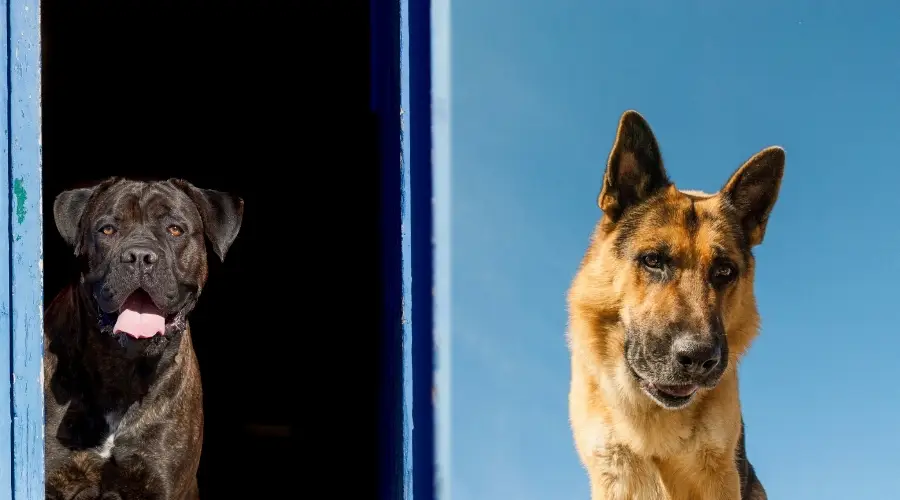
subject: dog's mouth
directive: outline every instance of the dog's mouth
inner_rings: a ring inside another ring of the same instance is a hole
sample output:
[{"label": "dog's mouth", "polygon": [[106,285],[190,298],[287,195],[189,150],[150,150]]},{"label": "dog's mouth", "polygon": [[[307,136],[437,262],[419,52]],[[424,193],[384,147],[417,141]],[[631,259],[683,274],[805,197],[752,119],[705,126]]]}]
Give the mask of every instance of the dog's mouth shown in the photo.
[{"label": "dog's mouth", "polygon": [[686,407],[694,398],[701,386],[697,384],[665,384],[652,382],[638,374],[631,364],[627,363],[629,370],[642,390],[646,394],[655,402],[664,408],[674,410],[680,409]]},{"label": "dog's mouth", "polygon": [[667,409],[679,409],[690,403],[699,389],[699,385],[665,385],[642,381],[641,385],[643,390],[653,399]]},{"label": "dog's mouth", "polygon": [[138,289],[127,297],[118,311],[110,316],[114,316],[115,322],[111,331],[115,335],[123,334],[135,339],[145,339],[154,337],[158,335],[165,335],[167,323],[171,323],[172,317],[167,317],[161,309],[157,306],[149,295],[143,289]]},{"label": "dog's mouth", "polygon": [[670,397],[675,398],[687,398],[693,395],[699,389],[699,385],[672,385],[650,384],[653,389]]}]

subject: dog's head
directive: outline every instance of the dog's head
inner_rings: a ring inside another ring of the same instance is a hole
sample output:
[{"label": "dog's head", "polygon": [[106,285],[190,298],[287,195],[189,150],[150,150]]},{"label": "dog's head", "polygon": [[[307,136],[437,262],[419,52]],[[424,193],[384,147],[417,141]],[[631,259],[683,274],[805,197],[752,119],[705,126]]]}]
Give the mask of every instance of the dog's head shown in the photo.
[{"label": "dog's head", "polygon": [[784,150],[776,147],[764,149],[738,168],[720,191],[714,195],[678,190],[670,181],[663,166],[659,146],[648,124],[637,112],[629,111],[622,116],[597,203],[604,212],[570,295],[570,304],[597,319],[604,318],[613,327],[589,329],[596,338],[586,339],[597,356],[622,360],[615,372],[619,387],[640,387],[647,396],[664,408],[675,409],[687,406],[699,391],[712,389],[749,346],[757,331],[759,320],[753,292],[754,258],[751,249],[763,241],[767,222],[778,195],[785,162]]},{"label": "dog's head", "polygon": [[186,316],[194,307],[207,278],[207,263],[205,237],[209,239],[216,254],[222,260],[238,233],[242,222],[243,202],[240,198],[222,192],[197,188],[182,179],[148,182],[112,178],[93,187],[62,192],[54,201],[54,218],[59,232],[82,262],[82,279],[98,311],[101,330],[119,340],[123,345],[146,352],[149,347],[164,344],[167,337],[181,332],[186,326]]}]

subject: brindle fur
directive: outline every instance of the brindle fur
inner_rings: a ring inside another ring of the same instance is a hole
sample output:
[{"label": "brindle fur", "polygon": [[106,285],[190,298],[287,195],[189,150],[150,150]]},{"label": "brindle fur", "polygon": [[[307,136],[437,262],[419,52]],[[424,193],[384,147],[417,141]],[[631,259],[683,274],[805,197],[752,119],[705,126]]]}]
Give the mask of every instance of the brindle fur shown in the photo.
[{"label": "brindle fur", "polygon": [[[187,316],[193,309],[208,278],[206,242],[222,260],[239,232],[243,216],[243,201],[235,195],[198,188],[180,179],[147,183],[113,177],[93,187],[62,192],[54,201],[54,218],[61,236],[76,252],[81,274],[48,305],[44,321],[45,500],[200,500],[196,475],[202,450],[204,423],[200,369],[193,349]],[[165,334],[137,340],[115,330],[113,318],[127,298],[138,289],[143,290],[166,315]],[[113,233],[104,232],[106,226],[115,226]],[[138,250],[145,252],[140,260],[135,257]],[[169,231],[176,224],[181,231]],[[146,260],[151,251],[155,260]]]},{"label": "brindle fur", "polygon": [[[598,204],[604,212],[568,294],[571,361],[570,418],[577,450],[589,476],[593,500],[766,500],[766,494],[746,455],[736,366],[758,333],[759,317],[753,290],[755,261],[751,249],[762,242],[768,218],[777,199],[784,168],[785,152],[779,147],[765,148],[740,167],[716,195],[678,190],[668,179],[655,137],[644,119],[632,110],[621,117],[615,142],[609,157]],[[678,356],[685,345],[708,347],[709,364],[691,364]],[[698,388],[694,394],[677,398],[657,388],[681,384]]]}]

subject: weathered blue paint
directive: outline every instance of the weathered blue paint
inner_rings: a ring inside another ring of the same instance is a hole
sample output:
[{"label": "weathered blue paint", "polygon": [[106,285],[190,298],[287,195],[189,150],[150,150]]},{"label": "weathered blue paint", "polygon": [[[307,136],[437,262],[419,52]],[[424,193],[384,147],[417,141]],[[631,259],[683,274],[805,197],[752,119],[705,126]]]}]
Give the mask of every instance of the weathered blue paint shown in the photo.
[{"label": "weathered blue paint", "polygon": [[[10,242],[8,237],[0,237],[0,499],[5,500],[12,497],[12,426],[11,373],[12,347],[10,334],[11,320],[10,314],[9,257]],[[0,193],[9,193],[9,83],[8,60],[9,50],[7,32],[7,16],[3,15],[0,21],[0,81],[0,141]],[[0,221],[9,221],[9,204],[0,202]],[[5,14],[9,8],[6,0],[0,0],[0,10]]]},{"label": "weathered blue paint", "polygon": [[42,379],[43,326],[43,274],[41,189],[40,43],[39,0],[8,0],[8,65],[9,163],[7,189],[9,196],[10,274],[12,422],[12,500],[38,500],[44,498],[43,396]]},{"label": "weathered blue paint", "polygon": [[381,210],[382,272],[384,293],[381,355],[382,361],[380,407],[379,443],[381,451],[379,499],[394,500],[404,497],[403,375],[403,305],[401,233],[401,177],[400,54],[399,0],[370,0],[371,58],[371,85],[370,104],[377,121],[382,200]]},{"label": "weathered blue paint", "polygon": [[412,447],[413,497],[417,500],[432,500],[436,493],[435,475],[434,418],[434,347],[433,253],[432,166],[431,45],[431,0],[408,0],[409,109],[408,132],[410,136],[409,166],[410,228],[410,257],[412,280],[412,369],[413,381],[412,416],[413,420]]},{"label": "weathered blue paint", "polygon": [[409,49],[408,0],[400,0],[400,20],[400,69],[402,148],[402,215],[403,295],[403,420],[404,500],[411,500],[413,493],[412,456],[412,437],[413,421],[412,414],[413,388],[412,351],[412,326],[414,322],[412,315],[412,295],[411,236],[411,212],[409,192],[410,188],[409,157],[411,147],[409,129],[408,125],[411,118],[409,95]]}]

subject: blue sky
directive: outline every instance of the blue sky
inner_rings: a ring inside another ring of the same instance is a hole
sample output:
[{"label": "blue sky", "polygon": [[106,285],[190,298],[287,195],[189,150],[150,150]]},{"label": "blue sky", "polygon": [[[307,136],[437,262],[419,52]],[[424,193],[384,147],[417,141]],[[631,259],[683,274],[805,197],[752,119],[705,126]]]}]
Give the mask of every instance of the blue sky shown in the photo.
[{"label": "blue sky", "polygon": [[452,0],[452,491],[454,500],[572,500],[589,498],[588,482],[575,454],[567,421],[568,355],[565,343],[565,293],[600,213],[595,202],[619,114],[636,108],[648,119],[660,142],[669,173],[679,187],[715,191],[745,159],[767,145],[782,145],[787,151],[786,175],[764,244],[758,250],[757,296],[763,320],[761,335],[739,369],[750,457],[772,499],[889,499],[900,489],[900,396],[900,308],[895,278],[900,272],[900,37],[896,29],[900,3],[797,0],[742,2]]}]

